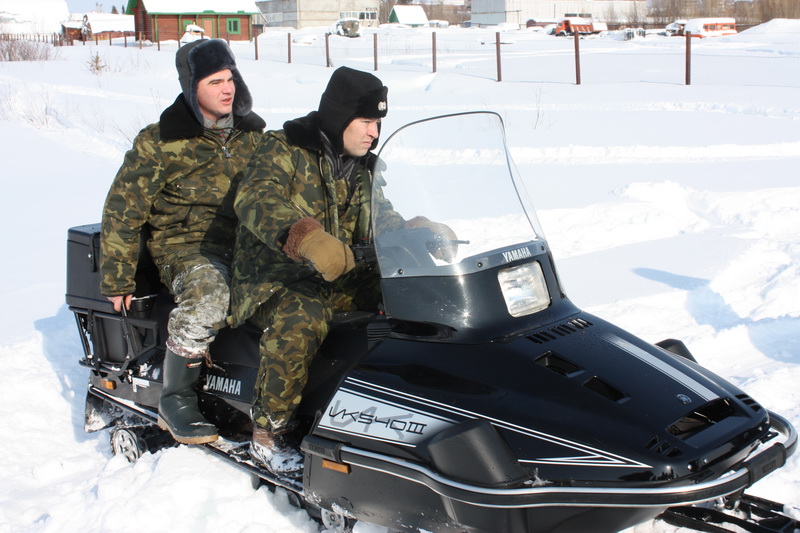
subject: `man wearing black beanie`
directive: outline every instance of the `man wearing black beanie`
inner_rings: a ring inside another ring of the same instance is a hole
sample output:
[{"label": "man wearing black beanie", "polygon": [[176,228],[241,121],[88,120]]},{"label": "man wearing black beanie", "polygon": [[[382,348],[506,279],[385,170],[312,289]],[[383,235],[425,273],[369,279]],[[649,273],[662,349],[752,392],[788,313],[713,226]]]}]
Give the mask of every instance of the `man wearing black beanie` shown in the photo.
[{"label": "man wearing black beanie", "polygon": [[[372,265],[355,265],[350,246],[369,236],[369,211],[375,155],[369,151],[377,146],[381,120],[387,113],[387,88],[372,74],[342,67],[333,72],[316,111],[285,123],[283,130],[268,132],[264,144],[258,149],[238,189],[234,205],[240,222],[237,232],[231,300],[232,325],[239,325],[249,320],[264,332],[260,340],[261,364],[256,385],[253,417],[255,425],[251,455],[276,474],[301,475],[302,459],[283,437],[293,429],[295,408],[299,405],[310,362],[327,334],[334,311],[376,308],[379,297],[379,277]],[[401,227],[404,221],[397,215],[394,223]]]},{"label": "man wearing black beanie", "polygon": [[251,110],[252,98],[237,68],[233,54],[224,40],[196,40],[179,49],[176,55],[176,65],[182,92],[162,114],[158,123],[149,125],[138,134],[112,184],[106,200],[102,221],[100,270],[102,274],[101,290],[113,303],[117,311],[128,308],[133,296],[148,296],[134,283],[141,242],[146,239],[148,250],[159,271],[161,280],[175,297],[177,306],[170,314],[163,367],[163,387],[159,402],[158,425],[169,431],[179,443],[207,443],[218,439],[217,429],[201,415],[195,390],[203,361],[209,358],[209,346],[228,315],[232,248],[237,222],[233,207],[233,196],[248,161],[262,138],[265,122]]}]

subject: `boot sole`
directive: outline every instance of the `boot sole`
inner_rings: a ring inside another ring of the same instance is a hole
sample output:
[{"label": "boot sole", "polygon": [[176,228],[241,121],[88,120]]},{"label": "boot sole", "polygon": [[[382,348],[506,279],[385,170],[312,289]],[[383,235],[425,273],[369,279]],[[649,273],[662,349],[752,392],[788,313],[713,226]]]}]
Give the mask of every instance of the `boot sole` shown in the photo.
[{"label": "boot sole", "polygon": [[169,432],[175,441],[182,444],[202,444],[211,443],[217,441],[219,437],[219,434],[191,437],[186,437],[176,434],[168,424],[159,416],[157,423],[158,427]]}]

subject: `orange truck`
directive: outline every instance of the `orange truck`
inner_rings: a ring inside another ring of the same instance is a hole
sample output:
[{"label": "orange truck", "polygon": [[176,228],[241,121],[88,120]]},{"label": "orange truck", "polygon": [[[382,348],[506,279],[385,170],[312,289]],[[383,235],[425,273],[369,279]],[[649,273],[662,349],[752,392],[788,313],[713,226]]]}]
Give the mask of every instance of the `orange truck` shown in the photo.
[{"label": "orange truck", "polygon": [[607,25],[604,23],[594,22],[590,19],[579,17],[568,17],[561,20],[556,27],[553,33],[558,36],[574,35],[576,33],[583,35],[596,34],[607,30]]}]

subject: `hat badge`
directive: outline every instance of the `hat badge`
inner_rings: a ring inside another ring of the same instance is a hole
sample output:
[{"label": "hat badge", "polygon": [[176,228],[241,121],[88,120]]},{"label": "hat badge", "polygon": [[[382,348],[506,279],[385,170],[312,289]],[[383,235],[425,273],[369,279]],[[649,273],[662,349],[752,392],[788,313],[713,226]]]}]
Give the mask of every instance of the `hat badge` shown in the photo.
[{"label": "hat badge", "polygon": [[379,111],[386,111],[387,107],[387,102],[385,101],[379,101],[377,107]]}]

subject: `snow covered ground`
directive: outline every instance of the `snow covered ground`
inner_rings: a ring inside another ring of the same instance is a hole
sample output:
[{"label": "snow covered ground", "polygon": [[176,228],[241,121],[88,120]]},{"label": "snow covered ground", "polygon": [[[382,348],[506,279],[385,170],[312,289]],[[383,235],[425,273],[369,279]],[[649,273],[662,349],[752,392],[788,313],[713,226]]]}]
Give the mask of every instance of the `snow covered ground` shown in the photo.
[{"label": "snow covered ground", "polygon": [[[383,32],[379,76],[390,89],[390,112],[382,128],[385,134],[414,119],[455,111],[489,109],[504,116],[511,151],[532,195],[568,294],[576,304],[653,342],[672,336],[684,340],[700,361],[800,427],[800,155],[800,20],[776,20],[729,38],[694,42],[692,86],[684,86],[683,39],[654,36],[625,42],[611,38],[582,40],[582,85],[574,85],[572,41],[524,32],[503,33],[503,83],[497,82],[491,31],[439,30],[438,74],[430,74],[429,34],[415,30]],[[254,488],[248,475],[200,450],[184,446],[145,456],[134,466],[111,454],[107,433],[83,433],[83,405],[86,371],[76,364],[82,352],[72,316],[63,303],[66,229],[98,221],[107,188],[136,132],[159,115],[178,93],[173,43],[162,43],[162,52],[120,45],[61,48],[56,60],[42,63],[0,63],[1,219],[2,253],[0,344],[0,532],[316,532],[318,527],[281,495]],[[286,64],[286,32],[275,31],[260,37],[260,59],[255,62],[253,44],[233,44],[241,70],[255,98],[255,108],[273,128],[316,107],[331,70],[324,67],[321,36],[293,46],[293,64]],[[796,455],[784,469],[759,482],[750,492],[800,507],[800,460]],[[372,38],[333,40],[334,63],[372,71]],[[627,533],[673,532],[681,530],[654,521],[634,528]],[[383,529],[359,523],[356,532],[377,533]],[[105,67],[100,73],[89,69],[97,56]]]}]

